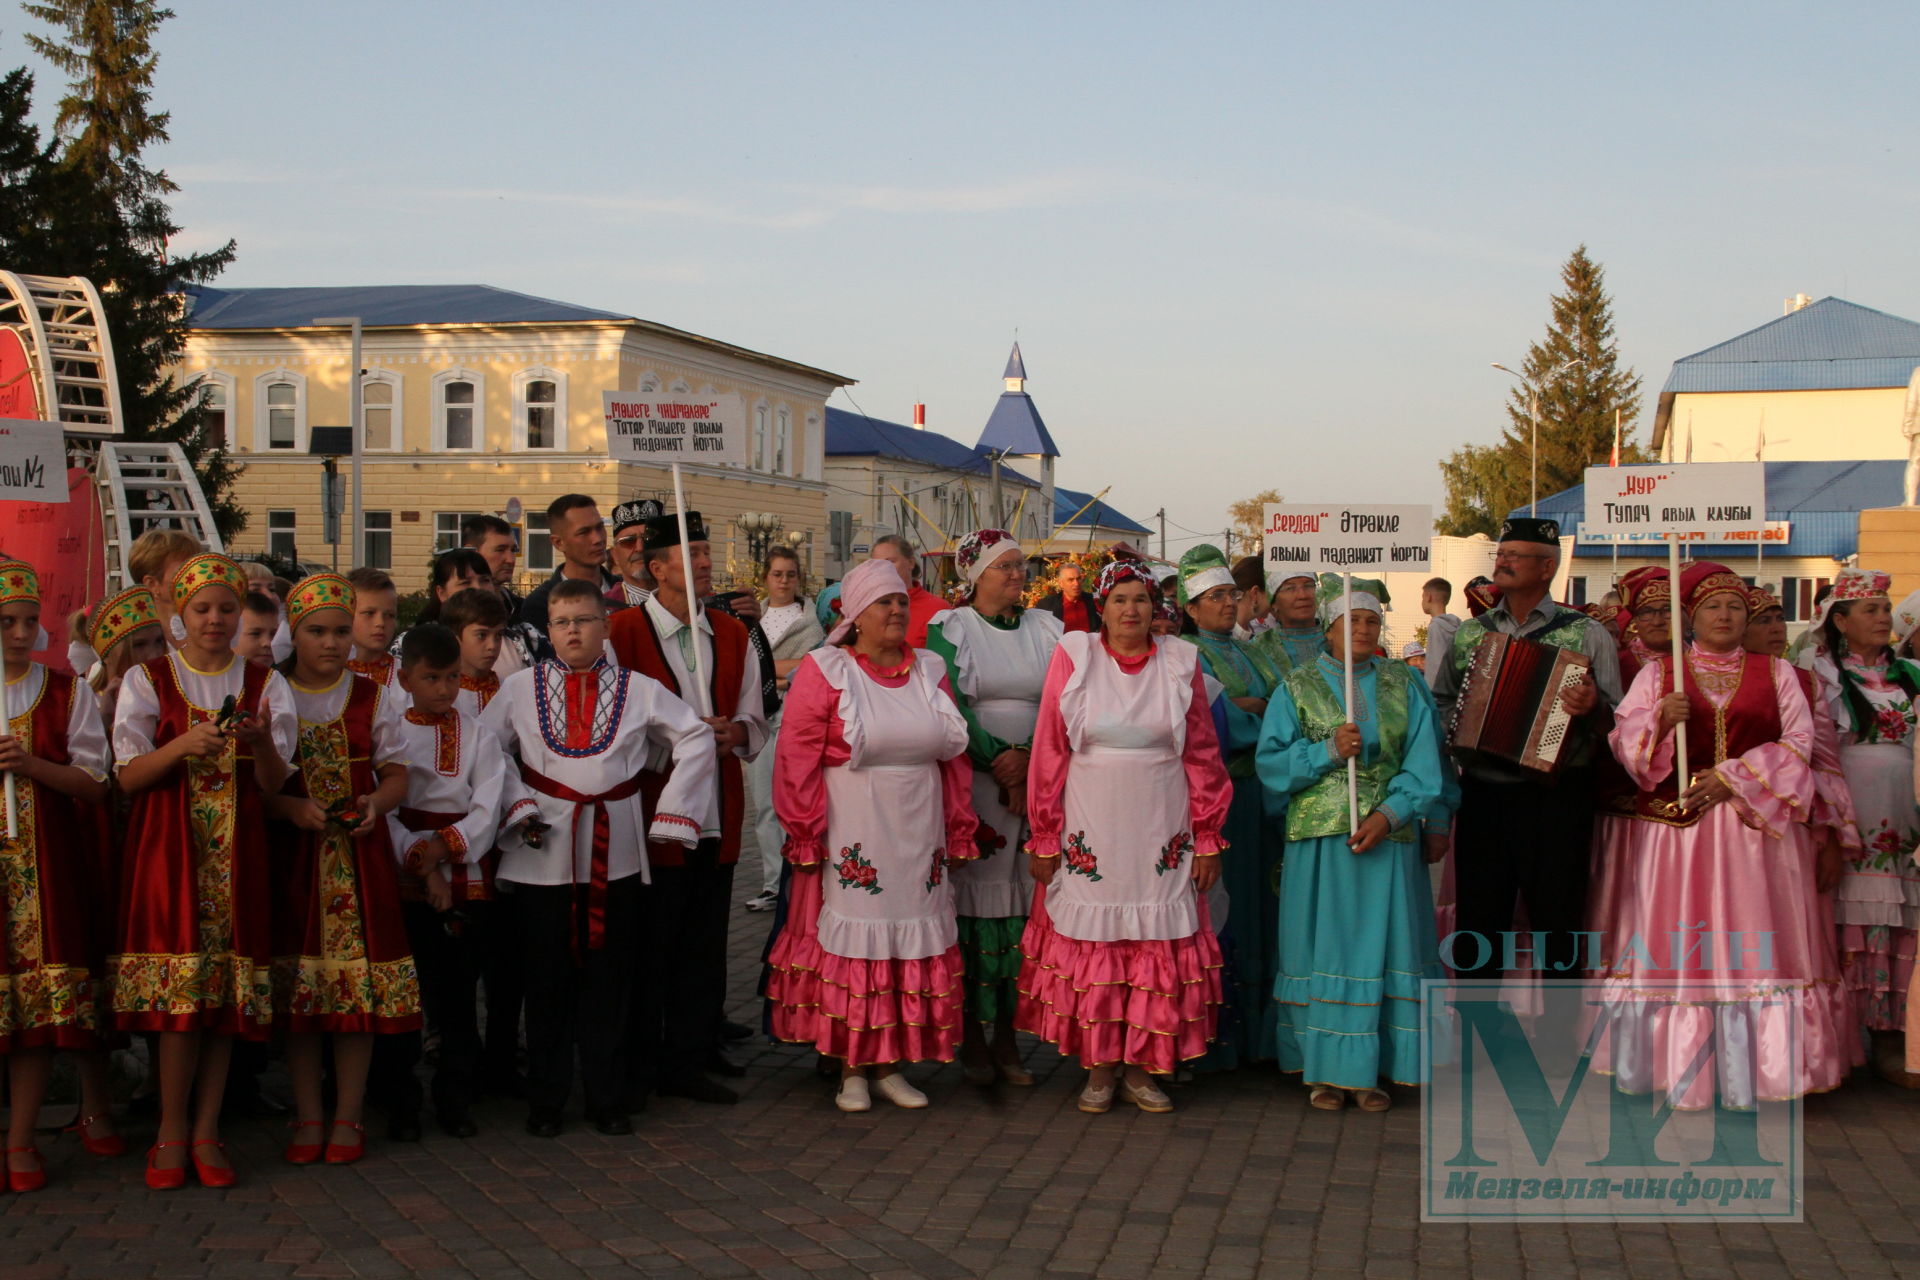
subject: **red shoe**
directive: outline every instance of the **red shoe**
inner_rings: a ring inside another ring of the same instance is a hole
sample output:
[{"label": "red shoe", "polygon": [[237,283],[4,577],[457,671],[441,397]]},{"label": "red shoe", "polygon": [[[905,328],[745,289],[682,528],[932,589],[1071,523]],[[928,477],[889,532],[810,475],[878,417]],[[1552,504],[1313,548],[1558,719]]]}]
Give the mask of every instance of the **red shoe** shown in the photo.
[{"label": "red shoe", "polygon": [[158,1168],[155,1163],[160,1149],[188,1145],[183,1141],[158,1141],[149,1151],[146,1163],[145,1174],[146,1185],[151,1189],[160,1190],[176,1189],[185,1185],[188,1171],[185,1166],[169,1169]]},{"label": "red shoe", "polygon": [[[311,1143],[289,1142],[284,1151],[284,1157],[287,1162],[298,1165],[306,1165],[318,1162],[322,1157],[324,1148],[322,1143]],[[297,1120],[289,1123],[289,1128],[295,1131],[311,1128],[325,1128],[322,1121],[301,1121]]]},{"label": "red shoe", "polygon": [[12,1169],[10,1163],[7,1172],[7,1183],[10,1190],[17,1193],[24,1193],[41,1189],[47,1184],[44,1163],[35,1147],[30,1145],[23,1147],[5,1149],[7,1156],[20,1153],[30,1153],[34,1155],[39,1167],[31,1171],[17,1171]]},{"label": "red shoe", "polygon": [[342,1165],[354,1163],[361,1159],[365,1153],[364,1125],[359,1123],[335,1121],[335,1127],[346,1127],[356,1131],[357,1139],[352,1145],[338,1144],[330,1141],[326,1144],[324,1158],[326,1163],[332,1165]]},{"label": "red shoe", "polygon": [[85,1151],[97,1156],[110,1157],[123,1155],[126,1150],[125,1140],[115,1131],[102,1138],[91,1137],[88,1131],[93,1123],[112,1120],[109,1115],[83,1116],[62,1132],[79,1134]]},{"label": "red shoe", "polygon": [[236,1172],[231,1166],[223,1167],[206,1165],[199,1157],[198,1149],[205,1146],[211,1146],[224,1151],[224,1143],[217,1140],[196,1140],[191,1143],[190,1156],[196,1174],[202,1186],[211,1188],[230,1187],[236,1183]]}]

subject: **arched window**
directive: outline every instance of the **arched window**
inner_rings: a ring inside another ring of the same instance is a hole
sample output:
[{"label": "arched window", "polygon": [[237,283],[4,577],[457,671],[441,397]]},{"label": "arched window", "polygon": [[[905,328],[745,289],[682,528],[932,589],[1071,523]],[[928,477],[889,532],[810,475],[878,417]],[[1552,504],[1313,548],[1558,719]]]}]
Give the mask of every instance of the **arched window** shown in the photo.
[{"label": "arched window", "polygon": [[254,450],[260,452],[304,452],[307,446],[307,404],[305,376],[286,369],[276,369],[258,376],[254,382]]},{"label": "arched window", "polygon": [[208,371],[199,377],[200,403],[203,424],[207,432],[222,440],[229,451],[240,448],[239,434],[234,416],[235,380],[229,375],[215,371]]},{"label": "arched window", "polygon": [[754,407],[748,467],[757,470],[767,470],[769,457],[769,407],[764,401]]},{"label": "arched window", "polygon": [[783,405],[776,411],[772,469],[778,475],[791,475],[791,448],[792,422],[790,409]]},{"label": "arched window", "polygon": [[371,370],[362,377],[363,448],[367,451],[390,451],[402,448],[404,443],[402,415],[402,382],[399,376],[383,370]]},{"label": "arched window", "polygon": [[513,379],[514,415],[513,451],[559,451],[567,448],[567,377],[551,368],[539,367],[518,372]]},{"label": "arched window", "polygon": [[485,446],[485,409],[484,376],[469,370],[458,368],[436,374],[433,383],[433,412],[431,448],[435,451],[479,451]]}]

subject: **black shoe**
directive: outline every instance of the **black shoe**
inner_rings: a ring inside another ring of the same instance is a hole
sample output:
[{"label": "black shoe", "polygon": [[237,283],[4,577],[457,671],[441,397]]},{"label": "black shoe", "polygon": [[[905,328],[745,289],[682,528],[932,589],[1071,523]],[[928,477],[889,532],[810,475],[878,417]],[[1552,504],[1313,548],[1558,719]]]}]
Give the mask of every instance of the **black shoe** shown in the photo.
[{"label": "black shoe", "polygon": [[529,1113],[525,1126],[526,1132],[533,1136],[545,1138],[558,1137],[562,1131],[563,1125],[561,1114],[557,1110],[533,1109]]},{"label": "black shoe", "polygon": [[724,1019],[718,1024],[717,1033],[722,1041],[735,1042],[751,1038],[755,1033],[754,1029],[743,1024]]},{"label": "black shoe", "polygon": [[457,1138],[470,1138],[478,1135],[478,1130],[466,1108],[446,1108],[438,1111],[436,1115],[438,1126],[449,1136]]},{"label": "black shoe", "polygon": [[423,1135],[418,1110],[401,1110],[388,1113],[387,1136],[388,1140],[398,1142],[420,1142]]},{"label": "black shoe", "polygon": [[702,1065],[703,1071],[726,1078],[741,1078],[747,1074],[745,1067],[730,1061],[720,1050],[715,1050],[704,1059]]},{"label": "black shoe", "polygon": [[721,1105],[733,1105],[739,1101],[739,1095],[730,1088],[710,1080],[697,1072],[659,1082],[654,1091],[663,1096],[680,1097],[699,1102]]},{"label": "black shoe", "polygon": [[635,1131],[627,1115],[617,1111],[590,1116],[589,1120],[594,1131],[604,1136],[630,1136]]}]

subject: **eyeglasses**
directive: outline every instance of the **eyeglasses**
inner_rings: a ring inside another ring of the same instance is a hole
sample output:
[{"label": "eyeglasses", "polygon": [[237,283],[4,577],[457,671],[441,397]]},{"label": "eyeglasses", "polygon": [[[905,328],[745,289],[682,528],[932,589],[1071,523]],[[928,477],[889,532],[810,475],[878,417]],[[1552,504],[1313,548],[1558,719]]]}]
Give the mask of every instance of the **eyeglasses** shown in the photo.
[{"label": "eyeglasses", "polygon": [[577,617],[549,618],[549,630],[567,630],[582,629],[604,621],[604,617],[600,615],[585,615]]},{"label": "eyeglasses", "polygon": [[614,543],[617,547],[629,550],[641,544],[644,535],[638,533],[622,534],[614,539]]},{"label": "eyeglasses", "polygon": [[1217,588],[1205,593],[1197,599],[1195,603],[1220,603],[1227,602],[1238,603],[1244,598],[1246,593],[1236,588]]}]

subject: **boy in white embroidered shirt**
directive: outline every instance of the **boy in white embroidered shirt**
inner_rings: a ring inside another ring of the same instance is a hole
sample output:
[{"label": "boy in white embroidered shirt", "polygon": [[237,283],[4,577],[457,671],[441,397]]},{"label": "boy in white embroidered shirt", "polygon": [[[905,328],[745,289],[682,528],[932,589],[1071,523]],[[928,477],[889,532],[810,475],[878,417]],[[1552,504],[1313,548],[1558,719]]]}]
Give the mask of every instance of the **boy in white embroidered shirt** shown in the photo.
[{"label": "boy in white embroidered shirt", "polygon": [[[652,679],[606,662],[606,602],[592,582],[566,579],[556,582],[547,600],[549,631],[557,658],[507,677],[482,719],[519,761],[520,777],[533,792],[549,831],[534,845],[522,828],[502,838],[498,878],[512,887],[526,984],[529,1133],[557,1137],[578,1053],[588,1118],[603,1135],[631,1133],[622,1093],[626,1077],[621,1038],[636,966],[640,886],[648,877],[644,846],[648,840],[694,845],[715,784],[713,733],[688,706]],[[670,747],[674,771],[651,816],[640,798],[640,775],[655,744]]]}]

